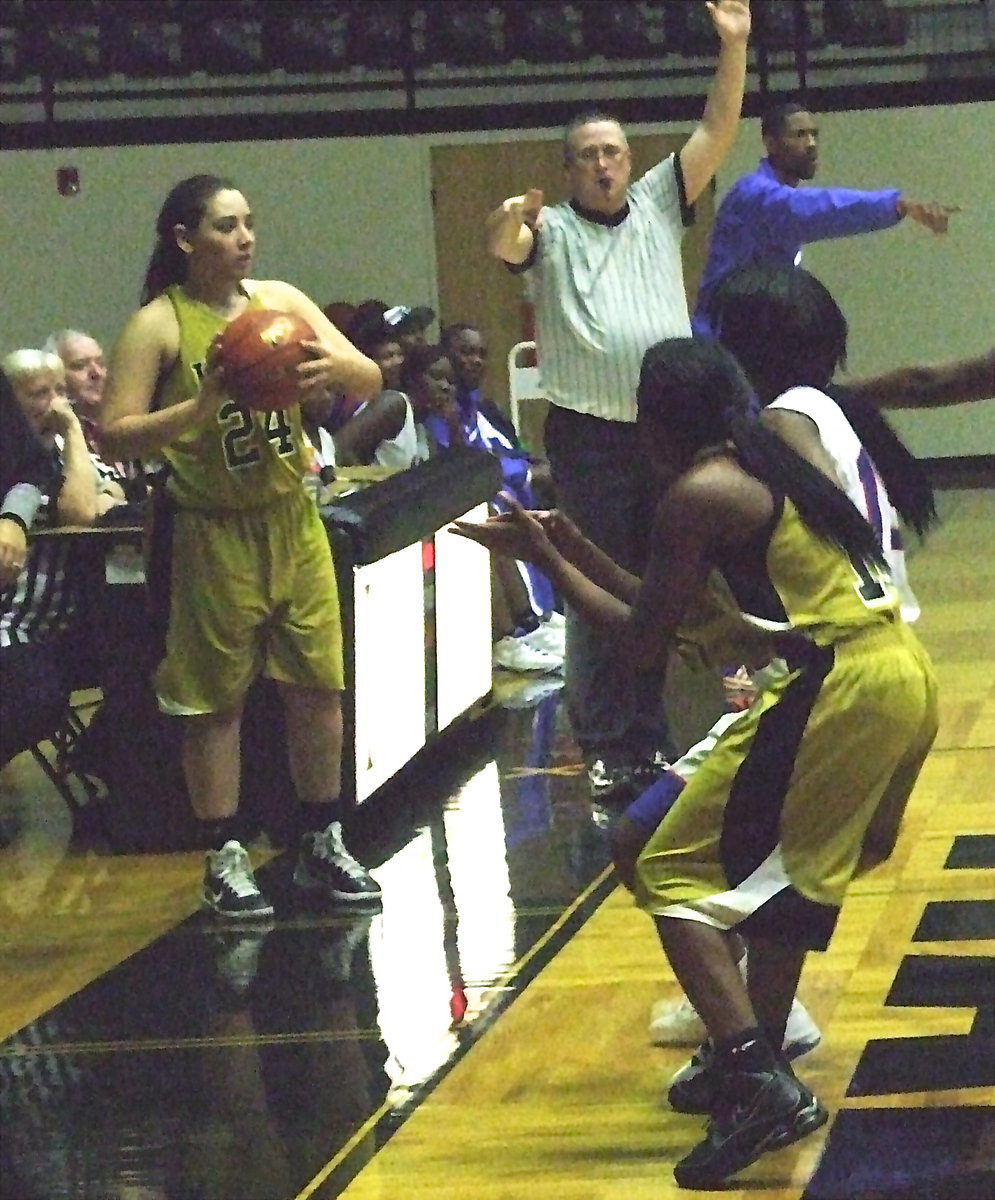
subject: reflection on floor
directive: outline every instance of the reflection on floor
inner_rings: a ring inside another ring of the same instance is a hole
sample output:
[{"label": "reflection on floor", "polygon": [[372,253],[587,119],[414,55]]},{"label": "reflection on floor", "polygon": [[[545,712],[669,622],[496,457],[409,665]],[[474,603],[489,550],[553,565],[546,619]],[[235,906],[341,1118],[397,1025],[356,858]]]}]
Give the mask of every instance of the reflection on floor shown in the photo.
[{"label": "reflection on floor", "polygon": [[[36,950],[80,958],[79,970],[55,971],[47,992],[55,1000],[0,1045],[0,1104],[4,1132],[0,1163],[2,1200],[119,1196],[290,1197],[341,1153],[340,1177],[350,1176],[536,969],[525,961],[542,945],[547,958],[570,930],[553,931],[568,913],[576,923],[605,888],[606,837],[591,813],[561,704],[560,679],[502,680],[495,709],[452,739],[442,760],[418,765],[392,793],[359,812],[352,841],[383,887],[383,912],[356,917],[301,905],[291,884],[289,855],[276,855],[259,868],[259,881],[278,909],[268,923],[231,929],[194,911],[199,855],[125,859],[69,849],[71,823],[61,802],[40,776],[5,811],[2,894],[8,920],[34,926]],[[137,943],[111,963],[94,956],[95,944],[146,902],[163,915],[173,906],[176,919],[166,928],[146,927],[151,911],[138,918]],[[9,931],[2,952],[8,981],[31,970],[25,939]],[[177,897],[175,869],[182,863],[192,891]],[[166,862],[175,873],[150,880]]]},{"label": "reflection on floor", "polygon": [[[669,1168],[699,1134],[698,1125],[661,1103],[665,1080],[688,1050],[648,1048],[645,1018],[661,992],[676,997],[648,922],[634,913],[608,871],[605,812],[594,811],[567,724],[558,679],[497,679],[494,705],[355,814],[350,841],[383,886],[383,911],[360,918],[298,902],[288,855],[259,844],[252,853],[278,914],[265,924],[231,930],[197,911],[202,859],[199,854],[114,855],[74,838],[65,806],[32,762],[21,762],[17,799],[0,797],[0,1200],[447,1200],[666,1200],[679,1194]],[[759,1162],[729,1197],[780,1200],[990,1200],[995,1193],[995,826],[990,800],[995,778],[995,491],[963,494],[948,502],[946,524],[916,563],[924,611],[921,631],[937,662],[943,700],[942,727],[893,860],[853,889],[829,954],[810,958],[801,991],[827,1037],[799,1069],[834,1113],[826,1132]]]}]

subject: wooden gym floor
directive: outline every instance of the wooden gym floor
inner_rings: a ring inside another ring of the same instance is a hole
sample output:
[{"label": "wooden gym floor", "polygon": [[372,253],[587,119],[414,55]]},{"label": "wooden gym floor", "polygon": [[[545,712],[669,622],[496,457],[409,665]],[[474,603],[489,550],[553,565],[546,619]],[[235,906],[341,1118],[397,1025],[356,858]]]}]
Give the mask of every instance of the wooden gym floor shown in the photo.
[{"label": "wooden gym floor", "polygon": [[[602,815],[592,811],[557,691],[535,681],[501,679],[494,709],[444,744],[357,815],[354,842],[383,885],[384,913],[363,920],[294,904],[289,855],[259,847],[260,880],[278,905],[272,928],[221,930],[197,912],[200,855],[117,856],[75,837],[63,803],[30,764],[20,763],[19,798],[0,796],[0,1200],[511,1200],[663,1200],[680,1195],[670,1168],[700,1137],[701,1121],[668,1111],[664,1087],[688,1049],[649,1047],[646,1022],[653,1001],[678,994],[649,925],[611,880]],[[892,861],[853,887],[832,947],[808,962],[800,993],[823,1031],[823,1043],[795,1066],[832,1111],[828,1126],[795,1147],[763,1157],[724,1193],[753,1200],[993,1200],[995,1187],[995,489],[941,492],[942,525],[913,557],[911,572],[924,609],[919,628],[941,674],[942,725]]]}]

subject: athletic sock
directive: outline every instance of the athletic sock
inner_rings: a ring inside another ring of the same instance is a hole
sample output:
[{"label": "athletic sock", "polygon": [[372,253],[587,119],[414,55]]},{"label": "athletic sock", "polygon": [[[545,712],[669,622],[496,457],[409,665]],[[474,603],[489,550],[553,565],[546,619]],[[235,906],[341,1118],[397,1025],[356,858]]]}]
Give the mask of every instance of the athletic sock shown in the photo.
[{"label": "athletic sock", "polygon": [[321,833],[333,822],[341,822],[342,812],[340,803],[336,800],[317,803],[302,803],[298,804],[297,823],[298,840],[309,833]]},{"label": "athletic sock", "polygon": [[198,834],[199,845],[206,850],[220,850],[229,840],[242,841],[241,826],[237,814],[227,818],[217,819],[198,819],[196,823]]},{"label": "athletic sock", "polygon": [[776,1055],[762,1030],[758,1025],[716,1043],[715,1048],[716,1059],[725,1070],[733,1072],[757,1072],[774,1069],[777,1064]]},{"label": "athletic sock", "polygon": [[770,1047],[773,1047],[779,1058],[783,1057],[782,1050],[785,1038],[785,1026],[781,1025],[779,1029],[767,1026],[762,1026],[764,1035]]}]

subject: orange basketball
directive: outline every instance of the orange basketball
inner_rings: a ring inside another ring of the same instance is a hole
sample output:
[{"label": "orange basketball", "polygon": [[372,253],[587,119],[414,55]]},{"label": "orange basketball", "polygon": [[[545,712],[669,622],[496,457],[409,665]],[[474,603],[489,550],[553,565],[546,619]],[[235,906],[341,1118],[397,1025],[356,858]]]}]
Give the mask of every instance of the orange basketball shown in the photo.
[{"label": "orange basketball", "polygon": [[316,335],[306,320],[294,314],[263,309],[248,309],[229,324],[215,342],[214,359],[223,368],[225,387],[236,402],[246,408],[265,410],[286,409],[301,400],[296,367],[312,356],[302,343],[315,340]]}]

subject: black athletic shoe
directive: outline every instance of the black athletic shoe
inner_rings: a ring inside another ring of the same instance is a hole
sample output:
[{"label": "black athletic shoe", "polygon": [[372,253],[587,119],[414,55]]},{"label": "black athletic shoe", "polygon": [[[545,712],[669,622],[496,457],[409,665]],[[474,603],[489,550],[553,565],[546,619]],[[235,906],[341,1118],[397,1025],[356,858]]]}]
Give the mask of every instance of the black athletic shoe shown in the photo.
[{"label": "black athletic shoe", "polygon": [[666,751],[659,749],[637,762],[632,772],[634,787],[637,795],[654,784],[670,769],[671,763]]},{"label": "black athletic shoe", "polygon": [[667,1094],[668,1103],[675,1111],[688,1114],[707,1114],[711,1111],[717,1095],[720,1076],[713,1049],[710,1042],[706,1040],[695,1051],[688,1062],[672,1077]]},{"label": "black athletic shoe", "polygon": [[723,1077],[713,1116],[709,1120],[705,1139],[674,1167],[674,1177],[680,1187],[704,1189],[722,1186],[730,1177],[754,1162],[765,1152],[786,1147],[817,1129],[828,1120],[828,1113],[810,1091],[785,1066],[779,1065],[775,1069],[757,1072],[734,1072]]},{"label": "black athletic shoe", "polygon": [[293,878],[296,885],[308,891],[317,892],[336,902],[378,904],[382,901],[380,887],[370,874],[349,852],[343,842],[339,822],[332,822],[324,832],[307,834],[303,837]]},{"label": "black athletic shoe", "polygon": [[[668,1087],[667,1098],[672,1108],[681,1113],[706,1115],[711,1112],[718,1095],[721,1076],[710,1042],[706,1040],[698,1048],[687,1063],[674,1074]],[[790,1062],[814,1050],[821,1043],[821,1032],[804,1006],[796,998],[790,1011],[780,1057],[784,1063]]]},{"label": "black athletic shoe", "polygon": [[628,805],[635,797],[637,790],[635,782],[633,765],[607,755],[599,755],[589,762],[587,772],[591,800],[596,803],[616,808]]},{"label": "black athletic shoe", "polygon": [[256,882],[248,854],[238,841],[228,840],[220,850],[207,852],[202,896],[204,906],[223,917],[241,920],[252,920],[273,915],[274,909],[261,893]]}]

